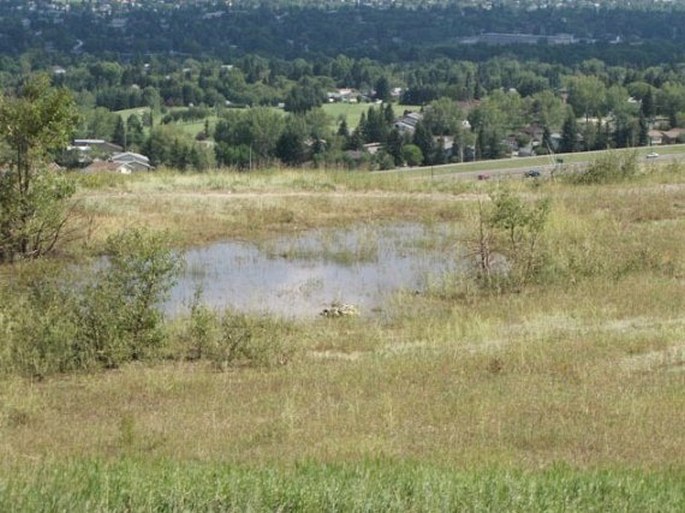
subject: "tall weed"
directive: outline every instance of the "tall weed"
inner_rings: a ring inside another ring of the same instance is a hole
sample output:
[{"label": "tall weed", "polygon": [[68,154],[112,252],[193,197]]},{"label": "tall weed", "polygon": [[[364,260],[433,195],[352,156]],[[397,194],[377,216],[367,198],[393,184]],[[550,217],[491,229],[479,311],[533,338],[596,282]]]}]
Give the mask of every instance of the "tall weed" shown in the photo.
[{"label": "tall weed", "polygon": [[567,175],[568,179],[571,183],[583,185],[592,185],[614,183],[624,181],[632,178],[636,176],[639,170],[638,154],[635,150],[631,152],[604,152],[584,170],[579,172]]},{"label": "tall weed", "polygon": [[189,318],[183,324],[180,337],[188,358],[209,360],[220,369],[238,366],[270,367],[287,363],[297,354],[297,347],[292,341],[290,325],[285,321],[264,316],[251,315],[228,310],[218,312],[200,303],[197,294]]}]

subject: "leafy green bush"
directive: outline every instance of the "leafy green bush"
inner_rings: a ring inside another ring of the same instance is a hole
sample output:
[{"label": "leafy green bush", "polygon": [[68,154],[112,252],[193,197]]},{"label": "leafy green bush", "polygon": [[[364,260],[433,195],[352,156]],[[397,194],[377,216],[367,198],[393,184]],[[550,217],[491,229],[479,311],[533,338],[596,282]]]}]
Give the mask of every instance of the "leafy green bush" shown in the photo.
[{"label": "leafy green bush", "polygon": [[15,95],[6,94],[0,97],[0,143],[6,144],[8,152],[3,156],[3,169],[0,175],[0,262],[11,262],[19,259],[36,258],[53,250],[62,235],[68,219],[69,207],[66,200],[71,197],[75,189],[70,180],[56,174],[46,166],[49,151],[64,146],[77,121],[77,116],[73,98],[66,90],[51,88],[49,76],[41,75],[28,78]]},{"label": "leafy green bush", "polygon": [[547,259],[547,254],[542,243],[546,223],[549,216],[551,203],[547,198],[529,205],[506,189],[493,194],[489,204],[480,204],[477,219],[477,228],[470,242],[476,261],[476,280],[482,288],[490,290],[501,290],[512,287],[517,288],[533,281],[539,277]]},{"label": "leafy green bush", "polygon": [[127,361],[141,359],[160,345],[163,340],[162,315],[158,307],[173,285],[181,269],[181,260],[177,253],[168,248],[167,236],[136,229],[109,237],[106,246],[109,262],[98,270],[92,282],[85,286],[78,299],[79,333],[77,340],[77,352],[87,361],[95,361],[106,367],[113,367]]},{"label": "leafy green bush", "polygon": [[177,254],[168,248],[166,236],[139,230],[134,230],[111,237],[108,241],[108,261],[91,272],[71,269],[56,269],[52,266],[36,264],[13,282],[11,291],[4,290],[5,299],[0,306],[0,331],[5,343],[0,362],[5,370],[13,370],[32,377],[41,377],[51,373],[100,367],[114,367],[126,362],[151,356],[164,341],[165,335],[162,315],[158,308],[180,271],[180,260]]}]

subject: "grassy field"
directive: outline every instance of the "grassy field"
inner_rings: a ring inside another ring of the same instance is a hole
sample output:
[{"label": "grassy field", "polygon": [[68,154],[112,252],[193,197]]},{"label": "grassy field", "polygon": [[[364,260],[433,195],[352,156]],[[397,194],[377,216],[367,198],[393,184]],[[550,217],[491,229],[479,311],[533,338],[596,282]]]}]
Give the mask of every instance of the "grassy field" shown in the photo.
[{"label": "grassy field", "polygon": [[[335,122],[336,128],[340,119],[344,118],[348,125],[349,130],[353,130],[358,126],[361,115],[366,113],[371,105],[367,103],[329,103],[323,105],[323,109]],[[410,106],[393,104],[393,109],[396,116],[401,116],[404,111],[418,111],[422,108],[419,106]]]},{"label": "grassy field", "polygon": [[[359,123],[360,118],[362,114],[367,112],[371,104],[367,103],[327,103],[322,105],[323,111],[329,116],[331,123],[331,129],[336,131],[341,119],[345,119],[348,125],[349,130],[354,130]],[[205,128],[205,120],[189,122],[177,122],[172,125],[177,126],[191,138],[193,138]],[[149,109],[146,108],[135,108],[118,111],[115,112],[125,120],[132,114],[136,114],[140,116]],[[405,110],[414,111],[420,110],[420,106],[406,106],[394,105],[395,115],[401,115]],[[217,116],[209,116],[210,127],[216,126]],[[285,115],[285,110],[273,108],[274,110]]]},{"label": "grassy field", "polygon": [[[86,179],[80,192],[78,210],[86,237],[62,249],[72,255],[97,251],[104,236],[119,229],[143,225],[172,231],[180,247],[229,238],[257,241],[314,228],[408,221],[456,226],[465,238],[434,243],[471,247],[478,227],[479,211],[502,188],[529,203],[548,197],[552,207],[539,248],[545,263],[536,280],[501,290],[483,290],[461,276],[445,276],[422,293],[400,292],[374,316],[252,322],[270,328],[253,332],[265,352],[271,343],[290,348],[287,360],[225,367],[208,360],[187,360],[179,348],[185,341],[181,320],[167,322],[168,342],[157,359],[94,373],[75,373],[32,380],[8,371],[0,375],[0,510],[21,511],[681,511],[685,500],[685,251],[685,168],[676,163],[645,165],[634,179],[586,187],[564,181],[431,182],[406,175],[285,170],[246,174],[183,175],[171,173]],[[11,357],[3,347],[0,362]]]}]

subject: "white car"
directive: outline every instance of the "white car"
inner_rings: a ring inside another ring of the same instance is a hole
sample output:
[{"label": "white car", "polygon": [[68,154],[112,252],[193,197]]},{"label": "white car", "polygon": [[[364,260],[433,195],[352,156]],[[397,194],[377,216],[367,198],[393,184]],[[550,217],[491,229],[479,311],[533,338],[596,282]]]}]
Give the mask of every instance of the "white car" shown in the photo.
[{"label": "white car", "polygon": [[655,152],[651,152],[646,155],[647,160],[648,159],[654,159],[659,157],[659,154]]}]

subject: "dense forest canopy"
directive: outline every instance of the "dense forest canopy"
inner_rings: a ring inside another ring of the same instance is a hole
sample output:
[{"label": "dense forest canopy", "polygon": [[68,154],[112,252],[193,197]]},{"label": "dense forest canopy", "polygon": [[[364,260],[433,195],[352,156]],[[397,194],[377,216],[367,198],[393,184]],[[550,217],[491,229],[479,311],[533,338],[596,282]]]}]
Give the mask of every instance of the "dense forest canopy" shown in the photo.
[{"label": "dense forest canopy", "polygon": [[[685,128],[685,3],[677,1],[599,2],[562,1],[344,2],[175,2],[153,1],[132,3],[107,1],[9,2],[0,4],[0,85],[9,89],[30,72],[49,72],[54,84],[72,90],[83,113],[75,136],[104,138],[131,149],[146,152],[155,165],[202,168],[215,164],[244,166],[278,159],[287,164],[342,162],[344,153],[363,151],[368,144],[383,145],[372,165],[384,167],[412,162],[430,164],[456,160],[503,157],[524,147],[526,152],[571,151],[644,145],[651,141],[649,131]],[[342,118],[328,120],[319,107],[333,101],[369,102],[358,124]],[[403,131],[404,104],[421,109],[421,123]],[[202,123],[194,133],[177,129],[179,124]],[[287,115],[266,110],[242,111],[242,107],[283,110]],[[374,103],[401,105],[392,111]],[[127,109],[146,109],[140,112],[114,113]]]},{"label": "dense forest canopy", "polygon": [[[286,59],[334,56],[341,53],[353,57],[368,57],[388,63],[434,55],[459,56],[470,61],[501,53],[501,48],[459,44],[466,38],[485,33],[518,33],[543,37],[555,34],[569,34],[582,44],[572,52],[550,45],[545,48],[535,46],[519,50],[532,57],[568,64],[598,55],[611,64],[625,64],[632,60],[659,62],[676,58],[672,53],[685,39],[685,12],[682,2],[560,2],[553,4],[541,2],[458,2],[443,3],[417,2],[371,6],[334,2],[300,6],[293,2],[230,3],[196,2],[148,2],[134,3],[100,2],[3,2],[0,9],[0,53],[7,55],[19,55],[28,51],[45,51],[50,54],[77,55],[87,53],[100,56],[110,54],[129,59],[137,55],[169,53],[223,58],[253,53]],[[606,47],[609,42],[635,45],[656,42],[666,47],[660,53],[652,44],[643,50],[634,47],[630,54]]]}]

